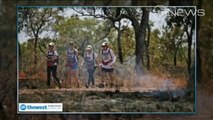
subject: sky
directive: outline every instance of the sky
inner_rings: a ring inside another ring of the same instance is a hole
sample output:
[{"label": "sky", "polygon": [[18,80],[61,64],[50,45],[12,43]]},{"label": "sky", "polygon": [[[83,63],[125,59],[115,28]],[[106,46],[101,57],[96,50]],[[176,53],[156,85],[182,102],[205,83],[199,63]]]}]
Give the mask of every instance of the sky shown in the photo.
[{"label": "sky", "polygon": [[[154,27],[153,25],[152,29],[157,29],[155,28],[162,29],[162,24],[163,26],[166,22],[165,21],[166,15],[166,11],[164,11],[160,13],[154,13],[150,12],[149,19],[150,21],[154,22]],[[18,39],[20,43],[26,42],[30,37],[29,36],[24,33],[26,32],[21,31],[23,32],[18,33]],[[62,15],[65,17],[68,17],[74,14],[75,12],[73,10],[69,9],[65,9],[65,11]],[[51,39],[52,35],[53,37],[52,33],[47,32],[43,32],[40,36],[42,38],[48,35],[48,37],[49,35]]]}]

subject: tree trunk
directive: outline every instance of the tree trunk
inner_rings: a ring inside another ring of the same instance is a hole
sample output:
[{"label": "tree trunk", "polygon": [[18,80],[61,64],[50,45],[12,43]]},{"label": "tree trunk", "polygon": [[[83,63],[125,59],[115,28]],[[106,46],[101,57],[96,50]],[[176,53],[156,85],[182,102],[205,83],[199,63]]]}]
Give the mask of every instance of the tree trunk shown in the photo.
[{"label": "tree trunk", "polygon": [[[23,61],[22,63],[22,58],[21,54],[22,56],[21,51],[21,46],[19,40],[18,43],[18,53],[19,51],[18,55],[19,63],[16,64],[19,64],[19,69],[23,69],[22,67]],[[20,65],[20,63],[21,63],[21,64]]]},{"label": "tree trunk", "polygon": [[[143,8],[143,13],[141,21],[140,26],[134,26],[135,31],[136,48],[135,50],[136,58],[136,62],[135,67],[138,78],[139,77],[143,74],[143,68],[144,64],[142,62],[143,57],[144,53],[145,35],[146,37],[146,28],[148,23],[149,11],[145,8]],[[134,23],[132,24],[134,25]]]},{"label": "tree trunk", "polygon": [[[199,35],[198,35],[200,28],[200,18],[201,17],[197,16],[197,28],[196,33],[195,33],[197,38],[196,41],[196,59],[195,57],[192,65],[192,68],[190,73],[189,82],[187,83],[187,87],[190,91],[191,89],[194,90],[195,86],[196,88],[195,83],[196,81],[201,82],[201,62],[200,49],[200,45],[199,47],[200,42]],[[202,2],[202,0],[198,0],[198,2],[197,9],[201,9],[202,7],[203,0]],[[196,64],[196,68],[195,66]]]},{"label": "tree trunk", "polygon": [[192,22],[192,27],[190,28],[190,32],[187,33],[188,41],[187,40],[188,44],[188,59],[187,66],[189,75],[191,72],[191,60],[192,62],[191,58],[192,57],[191,54],[192,49],[191,51],[192,43],[192,38],[194,27],[193,27],[195,23],[196,22]]},{"label": "tree trunk", "polygon": [[121,24],[119,20],[118,34],[117,43],[118,50],[119,60],[122,65],[123,63],[123,59],[122,52],[121,39]]},{"label": "tree trunk", "polygon": [[142,37],[140,33],[141,33],[139,27],[139,25],[136,29],[135,27],[135,37],[136,43],[135,56],[136,54],[135,63],[136,61],[135,67],[137,76],[141,76],[142,74],[142,59],[141,61],[142,52],[143,44],[141,38]]},{"label": "tree trunk", "polygon": [[18,47],[19,57],[20,59],[22,54],[21,53],[21,47],[20,42],[18,42]]},{"label": "tree trunk", "polygon": [[[190,34],[189,38],[188,38],[188,72],[190,74],[191,71],[191,46],[192,46],[192,38]],[[192,34],[192,33],[191,33]]]},{"label": "tree trunk", "polygon": [[177,66],[177,51],[175,51],[174,54],[173,63],[174,61],[174,66]]},{"label": "tree trunk", "polygon": [[[190,73],[191,69],[191,53],[192,39],[192,33],[193,35],[192,31],[194,28],[194,23],[193,21],[190,33],[187,33],[188,39],[188,63],[187,61],[188,68],[187,66],[188,70],[188,73]],[[172,6],[189,6],[193,5],[193,0],[169,0],[169,5]],[[187,25],[186,24],[187,28],[186,30],[188,31],[188,24]]]},{"label": "tree trunk", "polygon": [[150,70],[150,60],[149,51],[150,37],[150,31],[151,33],[150,25],[147,25],[148,31],[148,32],[147,36],[148,34],[147,39],[145,46],[146,45],[145,49],[146,47],[146,52],[147,66],[147,70]]},{"label": "tree trunk", "polygon": [[80,48],[79,49],[81,52],[81,56],[83,56],[84,58],[85,50],[86,45],[90,44],[89,43],[88,38],[85,38],[81,44]]},{"label": "tree trunk", "polygon": [[[195,24],[195,21],[194,18],[192,23],[187,23],[185,27],[186,31],[185,29],[187,36],[188,50],[188,55],[187,56],[188,60],[187,65],[188,72],[190,75],[191,70],[191,66],[192,58],[191,54],[192,50],[191,51],[192,45],[192,39],[193,31],[195,27],[194,28]],[[190,31],[187,30],[190,28]],[[188,26],[192,25],[191,26],[191,27]]]},{"label": "tree trunk", "polygon": [[35,36],[34,49],[34,63],[36,66],[37,62],[37,47],[38,39],[38,35]]}]

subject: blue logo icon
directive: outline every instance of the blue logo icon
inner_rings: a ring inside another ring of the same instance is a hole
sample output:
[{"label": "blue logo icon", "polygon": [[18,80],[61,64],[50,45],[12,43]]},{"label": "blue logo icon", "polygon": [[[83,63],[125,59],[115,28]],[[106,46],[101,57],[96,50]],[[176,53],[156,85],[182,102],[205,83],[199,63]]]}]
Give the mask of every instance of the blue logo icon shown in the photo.
[{"label": "blue logo icon", "polygon": [[26,110],[26,105],[24,104],[23,103],[20,107],[21,110]]}]

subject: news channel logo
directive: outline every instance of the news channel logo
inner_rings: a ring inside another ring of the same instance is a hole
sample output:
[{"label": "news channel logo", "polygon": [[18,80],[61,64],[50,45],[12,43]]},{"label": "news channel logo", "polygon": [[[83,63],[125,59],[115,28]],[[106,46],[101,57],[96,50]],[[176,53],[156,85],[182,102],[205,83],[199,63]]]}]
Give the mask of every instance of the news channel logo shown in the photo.
[{"label": "news channel logo", "polygon": [[205,9],[198,9],[194,6],[170,6],[159,5],[155,6],[151,8],[150,7],[150,12],[151,12],[154,19],[158,20],[162,20],[166,18],[167,17],[179,17],[194,16],[205,16]]},{"label": "news channel logo", "polygon": [[152,8],[150,8],[151,14],[152,12],[151,16],[157,21],[161,21],[165,19],[169,14],[168,15],[169,11],[169,8],[166,6],[160,5],[158,5]]},{"label": "news channel logo", "polygon": [[34,112],[38,112],[45,111],[49,112],[53,111],[58,112],[62,112],[63,108],[63,107],[62,103],[20,103],[19,106],[19,111],[24,112],[22,111],[26,112],[29,111]]},{"label": "news channel logo", "polygon": [[20,107],[21,110],[26,110],[27,106],[25,104],[21,104]]}]

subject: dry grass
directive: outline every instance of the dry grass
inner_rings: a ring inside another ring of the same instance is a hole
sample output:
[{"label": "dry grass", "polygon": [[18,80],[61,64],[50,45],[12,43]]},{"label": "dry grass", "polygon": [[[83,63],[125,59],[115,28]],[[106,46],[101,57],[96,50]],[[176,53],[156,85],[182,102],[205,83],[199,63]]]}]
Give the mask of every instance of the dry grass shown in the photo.
[{"label": "dry grass", "polygon": [[[164,90],[168,90],[181,89],[186,87],[187,83],[187,79],[188,77],[183,68],[179,67],[175,68],[156,68],[151,70],[153,71],[149,72],[145,72],[139,79],[136,75],[134,71],[133,66],[129,65],[117,65],[113,76],[114,80],[114,84],[118,86],[120,90],[127,90],[132,91],[130,90],[141,91],[155,91],[160,90],[160,91]],[[20,72],[21,76],[25,76],[28,80],[37,80],[38,85],[40,80],[46,81],[46,72],[43,67],[45,66],[38,68],[36,73],[34,74],[29,75],[26,73]],[[87,81],[87,74],[86,70],[82,67],[78,70],[78,76],[81,88],[85,88],[85,84]],[[61,80],[62,82],[62,86],[66,87],[66,74],[67,74],[65,69],[62,65],[58,65],[58,76]],[[95,81],[96,87],[100,82],[101,84],[101,72],[99,68],[98,68],[94,76],[95,77]],[[53,86],[55,86],[55,82],[53,82]],[[38,66],[40,65],[39,63]]]}]

